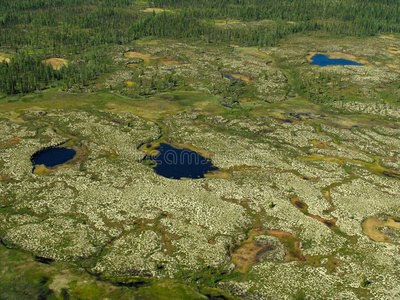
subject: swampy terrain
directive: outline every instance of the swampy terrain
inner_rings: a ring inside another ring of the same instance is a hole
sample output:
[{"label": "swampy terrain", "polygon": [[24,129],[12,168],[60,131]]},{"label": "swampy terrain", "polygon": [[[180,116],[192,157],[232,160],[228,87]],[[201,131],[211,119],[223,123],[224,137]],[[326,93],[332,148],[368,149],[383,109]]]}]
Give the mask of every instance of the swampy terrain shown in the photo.
[{"label": "swampy terrain", "polygon": [[[400,295],[400,33],[397,17],[400,13],[398,3],[387,1],[363,1],[363,16],[355,18],[341,6],[359,5],[357,1],[319,2],[314,12],[303,0],[262,4],[254,0],[236,2],[207,0],[203,2],[158,0],[146,1],[13,1],[0,1],[6,13],[0,20],[0,299],[397,299]],[[375,19],[376,11],[385,18]]]}]

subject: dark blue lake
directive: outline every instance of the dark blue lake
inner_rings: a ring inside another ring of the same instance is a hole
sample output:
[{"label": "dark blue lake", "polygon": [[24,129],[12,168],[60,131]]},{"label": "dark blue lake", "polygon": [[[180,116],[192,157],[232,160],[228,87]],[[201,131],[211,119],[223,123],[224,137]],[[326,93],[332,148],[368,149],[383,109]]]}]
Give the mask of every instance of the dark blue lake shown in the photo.
[{"label": "dark blue lake", "polygon": [[167,178],[177,179],[184,178],[189,178],[193,179],[204,178],[204,175],[210,171],[218,170],[218,168],[212,165],[211,160],[200,155],[197,152],[186,149],[178,149],[162,142],[159,147],[155,148],[155,150],[159,151],[158,155],[152,156],[148,156],[146,159],[152,162],[156,173]]},{"label": "dark blue lake", "polygon": [[329,65],[364,65],[362,64],[354,61],[343,59],[332,59],[325,55],[321,54],[316,54],[311,58],[312,62],[309,64],[312,65],[326,66]]},{"label": "dark blue lake", "polygon": [[63,147],[57,148],[59,147],[54,147],[56,148],[51,148],[43,150],[40,151],[34,154],[31,159],[34,165],[39,165],[43,164],[47,167],[52,167],[65,163],[70,160],[73,159],[76,154],[75,150]]}]

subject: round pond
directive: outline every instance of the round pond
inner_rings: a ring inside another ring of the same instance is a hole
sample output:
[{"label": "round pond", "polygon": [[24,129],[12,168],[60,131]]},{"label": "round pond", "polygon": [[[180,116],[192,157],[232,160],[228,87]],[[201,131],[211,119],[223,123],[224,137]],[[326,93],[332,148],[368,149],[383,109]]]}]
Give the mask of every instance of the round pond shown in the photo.
[{"label": "round pond", "polygon": [[53,147],[55,148],[50,148],[39,151],[34,154],[31,159],[33,164],[36,165],[44,165],[47,167],[53,167],[57,165],[63,164],[74,158],[75,154],[76,156],[76,151],[72,149],[63,147]]},{"label": "round pond", "polygon": [[158,152],[156,155],[150,155],[146,157],[146,160],[150,161],[150,165],[153,165],[156,173],[167,178],[177,179],[186,178],[196,179],[199,178],[204,178],[204,175],[209,172],[218,170],[218,168],[212,165],[211,160],[198,154],[197,152],[186,149],[180,149],[161,142],[160,146],[154,149]]}]

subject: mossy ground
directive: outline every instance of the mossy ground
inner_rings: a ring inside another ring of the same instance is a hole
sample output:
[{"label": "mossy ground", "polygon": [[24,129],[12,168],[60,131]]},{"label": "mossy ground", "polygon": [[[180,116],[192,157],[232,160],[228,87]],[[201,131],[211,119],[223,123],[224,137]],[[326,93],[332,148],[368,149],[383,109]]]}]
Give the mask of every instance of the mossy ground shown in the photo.
[{"label": "mossy ground", "polygon": [[[7,96],[0,99],[1,140],[0,181],[0,235],[8,247],[21,248],[55,262],[43,264],[21,250],[0,247],[2,270],[0,288],[12,298],[18,298],[18,291],[37,297],[84,299],[96,298],[197,299],[232,297],[282,298],[311,297],[362,299],[396,296],[398,284],[398,244],[370,240],[361,224],[366,218],[388,216],[399,217],[400,128],[398,102],[398,72],[386,64],[398,65],[399,40],[395,38],[352,38],[336,39],[325,36],[294,36],[288,38],[278,47],[253,48],[220,46],[195,42],[143,39],[132,45],[109,47],[107,54],[116,68],[78,93],[51,89],[26,95]],[[161,141],[194,150],[210,158],[225,173],[199,180],[172,181],[158,176],[140,160]],[[72,146],[87,149],[80,161],[49,174],[32,174],[30,155],[41,148],[67,141]],[[306,56],[313,52],[334,52],[366,59],[370,64],[360,67],[315,67],[308,64]],[[397,238],[397,227],[383,221],[373,228],[375,234]],[[134,68],[127,67],[130,58],[123,55],[140,52],[143,61]],[[222,74],[235,74],[248,80],[245,86],[224,78]],[[286,255],[278,261],[268,254],[271,244]],[[254,229],[276,240],[254,241]],[[243,26],[232,21],[228,26]],[[146,91],[137,88],[149,84]]]}]

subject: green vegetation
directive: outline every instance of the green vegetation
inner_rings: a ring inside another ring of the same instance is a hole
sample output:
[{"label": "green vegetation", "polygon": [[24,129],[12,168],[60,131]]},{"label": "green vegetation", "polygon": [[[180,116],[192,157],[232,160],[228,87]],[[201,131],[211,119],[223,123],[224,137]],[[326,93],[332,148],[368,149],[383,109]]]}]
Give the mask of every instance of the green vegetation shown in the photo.
[{"label": "green vegetation", "polygon": [[61,86],[67,89],[74,85],[79,88],[88,84],[90,80],[97,78],[99,74],[107,70],[105,65],[96,65],[93,61],[73,63],[68,66],[64,66],[59,70],[53,68],[50,64],[46,64],[38,55],[30,55],[25,52],[20,51],[15,57],[11,58],[10,62],[2,61],[0,67],[0,91],[5,94],[23,94],[42,90],[54,86]]},{"label": "green vegetation", "polygon": [[[238,43],[242,45],[261,46],[277,45],[280,39],[295,33],[324,32],[338,36],[371,36],[384,33],[400,32],[400,6],[397,1],[339,1],[331,2],[315,0],[282,1],[284,2],[249,0],[236,2],[215,0],[201,1],[176,1],[160,0],[150,1],[150,6],[171,9],[174,13],[165,12],[150,15],[145,9],[146,5],[124,0],[99,2],[90,0],[56,1],[52,0],[36,1],[22,1],[0,0],[2,11],[0,17],[0,47],[16,53],[21,49],[38,51],[48,57],[70,56],[79,57],[78,62],[67,68],[63,75],[47,73],[38,69],[43,67],[38,66],[34,69],[23,67],[31,73],[31,79],[27,82],[14,74],[15,67],[25,65],[27,60],[18,55],[9,70],[1,73],[3,81],[1,92],[10,94],[21,92],[27,92],[48,87],[50,81],[62,77],[67,90],[73,83],[81,87],[107,70],[107,63],[98,52],[99,47],[132,43],[137,39],[149,36],[180,39],[199,40],[220,44]],[[267,20],[273,22],[255,24],[251,26],[214,26],[214,19],[237,19],[245,22]],[[76,73],[81,74],[78,79]]]},{"label": "green vegetation", "polygon": [[[400,3],[393,0],[283,0],[181,0],[132,1],[128,0],[0,0],[0,247],[0,298],[77,299],[365,299],[398,298],[400,230],[399,222],[400,176]],[[162,142],[209,157],[219,171],[199,179],[173,180],[157,175],[144,158]],[[31,155],[41,149],[56,145],[71,147],[78,153],[73,159],[52,169],[32,165]],[[315,53],[361,62],[359,66],[317,66],[308,64]]]}]

